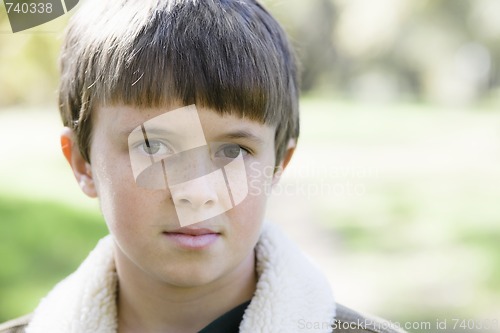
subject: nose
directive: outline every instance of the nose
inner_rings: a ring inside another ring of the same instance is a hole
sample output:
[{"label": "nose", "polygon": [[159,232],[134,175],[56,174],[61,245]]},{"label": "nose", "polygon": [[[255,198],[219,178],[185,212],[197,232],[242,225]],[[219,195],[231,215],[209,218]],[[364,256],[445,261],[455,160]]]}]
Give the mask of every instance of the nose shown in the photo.
[{"label": "nose", "polygon": [[196,210],[203,208],[211,208],[217,205],[218,200],[217,191],[211,183],[206,175],[197,179],[191,180],[171,187],[172,197],[175,205],[180,208],[190,208]]},{"label": "nose", "polygon": [[232,204],[222,171],[217,170],[209,174],[174,185],[169,187],[171,195],[181,226],[185,226],[211,218],[223,213],[232,208]]}]

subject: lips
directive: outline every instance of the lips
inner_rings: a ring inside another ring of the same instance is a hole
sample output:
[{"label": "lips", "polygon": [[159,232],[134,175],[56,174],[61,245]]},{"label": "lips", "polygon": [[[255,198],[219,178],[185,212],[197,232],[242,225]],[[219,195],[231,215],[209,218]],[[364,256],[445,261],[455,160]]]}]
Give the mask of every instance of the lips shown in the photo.
[{"label": "lips", "polygon": [[220,233],[217,232],[210,229],[202,228],[181,228],[163,233],[170,242],[176,246],[184,249],[191,250],[201,250],[209,247],[217,241],[220,237]]},{"label": "lips", "polygon": [[172,234],[181,234],[194,236],[198,236],[210,234],[218,234],[218,232],[216,232],[210,229],[204,228],[191,228],[183,227],[185,228],[181,228],[171,231],[165,233]]}]

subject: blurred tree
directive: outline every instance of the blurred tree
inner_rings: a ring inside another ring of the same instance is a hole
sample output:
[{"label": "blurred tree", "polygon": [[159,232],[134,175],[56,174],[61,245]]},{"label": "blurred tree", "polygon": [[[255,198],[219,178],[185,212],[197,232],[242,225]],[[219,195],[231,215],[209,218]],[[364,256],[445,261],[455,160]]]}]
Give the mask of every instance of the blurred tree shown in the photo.
[{"label": "blurred tree", "polygon": [[[342,79],[337,88],[350,96],[372,100],[396,100],[408,97],[451,105],[468,105],[498,91],[498,67],[500,55],[498,44],[500,26],[490,13],[500,11],[500,2],[488,0],[474,2],[463,0],[414,1],[410,0],[336,0],[339,10],[333,42],[336,46]],[[491,21],[485,29],[483,21]]]},{"label": "blurred tree", "polygon": [[60,37],[63,31],[67,18],[58,19],[44,25],[19,33],[12,33],[6,15],[4,6],[0,4],[0,107],[18,104],[29,104],[33,105],[48,104],[54,104],[56,100],[56,93],[58,77],[57,62],[60,44]]},{"label": "blurred tree", "polygon": [[331,41],[332,32],[334,31],[335,7],[334,3],[329,0],[319,0],[306,2],[299,0],[280,1],[270,0],[263,0],[265,4],[282,25],[290,36],[298,55],[301,67],[301,87],[304,92],[309,92],[317,88],[322,85],[326,85],[332,88],[335,81],[334,73],[336,65],[334,54],[334,45]]},{"label": "blurred tree", "polygon": [[[302,69],[302,89],[306,94],[320,90],[331,96],[341,96],[372,101],[397,101],[403,99],[418,100],[455,105],[467,105],[485,99],[500,103],[500,21],[496,15],[500,10],[499,0],[318,0],[312,1],[290,0],[261,0],[284,26],[297,50]],[[0,106],[22,103],[43,104],[55,102],[57,83],[57,56],[62,32],[69,16],[24,33],[12,34],[6,17],[4,5],[0,7]]]}]

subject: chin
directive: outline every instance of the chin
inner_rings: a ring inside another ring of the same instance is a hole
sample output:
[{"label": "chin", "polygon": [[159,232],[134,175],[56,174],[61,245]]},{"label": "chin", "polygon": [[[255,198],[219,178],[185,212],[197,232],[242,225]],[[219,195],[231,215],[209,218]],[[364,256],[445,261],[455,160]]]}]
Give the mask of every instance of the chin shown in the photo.
[{"label": "chin", "polygon": [[222,273],[218,274],[206,272],[201,273],[192,271],[190,272],[185,272],[183,275],[178,272],[172,276],[172,275],[165,279],[164,278],[164,282],[170,285],[182,288],[190,288],[199,287],[203,286],[208,285],[215,281],[222,276]]}]

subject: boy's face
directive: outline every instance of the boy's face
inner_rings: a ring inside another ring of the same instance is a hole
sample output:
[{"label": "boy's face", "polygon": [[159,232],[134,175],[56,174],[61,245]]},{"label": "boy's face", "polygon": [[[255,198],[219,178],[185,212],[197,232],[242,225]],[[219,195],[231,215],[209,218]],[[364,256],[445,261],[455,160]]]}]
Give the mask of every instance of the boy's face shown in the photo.
[{"label": "boy's face", "polygon": [[[135,181],[138,186],[148,189],[157,190],[163,189],[170,192],[180,226],[184,227],[203,221],[221,214],[241,203],[248,194],[248,179],[246,170],[245,161],[253,165],[256,161],[249,161],[247,156],[251,148],[243,148],[237,143],[226,140],[227,136],[221,136],[218,141],[207,142],[196,105],[175,109],[148,120],[137,127],[129,134],[128,140],[130,159]],[[247,136],[252,133],[236,132]]]},{"label": "boy's face", "polygon": [[96,110],[93,126],[93,137],[90,151],[92,164],[88,167],[89,181],[100,201],[101,208],[107,224],[117,243],[117,261],[128,268],[141,271],[153,278],[176,286],[193,286],[206,284],[230,274],[249,258],[260,234],[269,188],[277,179],[273,172],[275,164],[275,149],[274,144],[275,128],[231,115],[222,116],[209,109],[178,105],[170,108],[141,109],[129,106],[102,107]]}]

